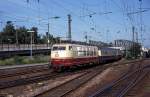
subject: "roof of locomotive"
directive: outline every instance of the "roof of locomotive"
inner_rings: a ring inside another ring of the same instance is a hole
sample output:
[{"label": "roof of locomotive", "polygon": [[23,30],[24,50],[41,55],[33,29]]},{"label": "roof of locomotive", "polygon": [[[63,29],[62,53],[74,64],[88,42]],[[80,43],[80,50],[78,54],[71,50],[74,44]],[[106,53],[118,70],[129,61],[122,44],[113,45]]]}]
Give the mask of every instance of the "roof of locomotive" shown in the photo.
[{"label": "roof of locomotive", "polygon": [[116,49],[108,47],[102,47],[104,48],[99,48],[99,50],[115,50],[115,51],[120,49]]},{"label": "roof of locomotive", "polygon": [[56,44],[59,44],[57,45],[62,44],[71,44],[78,45],[82,45],[95,46],[99,46],[91,43],[90,43],[79,41],[77,41],[71,40],[72,41],[68,40],[61,40],[61,42]]},{"label": "roof of locomotive", "polygon": [[94,45],[81,44],[69,43],[58,43],[60,44],[56,43],[58,44],[53,44],[53,46],[63,46],[68,45],[73,46],[73,45],[86,46],[91,46],[98,47]]},{"label": "roof of locomotive", "polygon": [[70,43],[56,43],[58,44],[53,44],[53,46],[59,46],[70,45],[74,45]]},{"label": "roof of locomotive", "polygon": [[89,43],[77,41],[72,41],[70,42],[64,42],[53,44],[56,45],[80,45],[93,46],[97,46],[95,45],[89,44]]}]

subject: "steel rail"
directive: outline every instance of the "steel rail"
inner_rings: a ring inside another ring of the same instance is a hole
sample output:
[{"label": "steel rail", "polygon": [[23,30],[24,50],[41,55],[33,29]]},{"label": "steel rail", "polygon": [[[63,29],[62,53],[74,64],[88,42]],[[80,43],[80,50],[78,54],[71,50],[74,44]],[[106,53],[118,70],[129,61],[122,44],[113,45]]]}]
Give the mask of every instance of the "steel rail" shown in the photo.
[{"label": "steel rail", "polygon": [[[97,73],[92,77],[85,81],[79,85],[76,86],[69,90],[64,92],[60,95],[58,96],[61,97],[65,97],[67,95],[80,87],[90,80],[90,79],[94,77],[101,72],[103,72],[101,71],[98,73]],[[126,62],[122,63],[124,62],[119,63],[119,61],[116,65],[116,63],[111,63],[113,67],[114,66],[119,65],[119,64],[123,64],[132,63],[139,62],[139,59],[138,61],[130,62]],[[105,69],[111,65],[109,65],[105,67],[104,65]],[[40,97],[40,94],[36,96],[36,97]],[[56,88],[62,87],[60,86]],[[44,94],[43,92],[41,95]],[[48,90],[51,91],[53,90]],[[50,92],[49,95],[51,94]],[[66,84],[68,84],[67,82]],[[103,69],[104,71],[104,68]],[[48,93],[48,92],[47,91],[47,93]]]},{"label": "steel rail", "polygon": [[[79,77],[69,81],[69,82],[64,83],[54,88],[44,92],[44,93],[34,96],[37,97],[41,97],[42,96],[43,97],[43,94],[48,93],[49,95],[52,94],[48,92],[55,91],[56,90],[57,92],[57,88],[59,91],[60,87],[62,87],[68,84],[73,83],[75,82],[73,81],[80,81],[80,83],[78,83],[76,87],[74,87],[71,89],[67,90],[64,92],[60,94],[59,95],[59,97],[64,97],[66,95],[72,91],[79,87],[88,81],[92,78],[96,76],[101,72],[102,72],[104,68],[101,68],[101,71],[100,68],[95,68],[99,70],[97,72],[94,68],[95,71],[92,71],[88,72],[85,74]],[[88,78],[85,80],[86,79],[83,80],[84,77]],[[54,97],[58,97],[58,94],[57,96]]]},{"label": "steel rail", "polygon": [[122,97],[131,89],[143,79],[148,73],[148,71],[144,72],[141,76],[134,80],[136,81],[133,82],[124,89],[123,88],[122,92],[117,95],[117,97]]},{"label": "steel rail", "polygon": [[[90,96],[88,97],[100,97],[100,95],[102,95],[103,93],[110,91],[114,85],[115,86],[117,84],[122,81],[133,75],[134,74],[150,66],[149,65],[141,68],[138,68],[138,69],[128,74],[124,74],[118,80],[116,80],[109,84],[104,87]],[[136,82],[136,78],[134,82]],[[120,94],[121,95],[119,92],[118,95]],[[123,92],[122,94],[124,94]],[[130,83],[132,85],[131,83],[133,82]],[[143,76],[142,77],[143,77]],[[118,97],[119,97],[119,96]]]}]

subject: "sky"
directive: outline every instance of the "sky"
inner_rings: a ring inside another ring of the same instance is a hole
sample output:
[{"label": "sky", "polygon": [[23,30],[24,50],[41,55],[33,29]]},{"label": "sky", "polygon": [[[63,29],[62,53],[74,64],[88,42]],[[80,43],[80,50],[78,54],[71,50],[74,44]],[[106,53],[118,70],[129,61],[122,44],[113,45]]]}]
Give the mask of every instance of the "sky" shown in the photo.
[{"label": "sky", "polygon": [[[34,26],[38,27],[39,31],[39,33],[44,35],[48,30],[48,26],[47,25],[49,22],[50,26],[50,34],[54,35],[56,37],[60,37],[64,38],[67,36],[68,28],[67,14],[71,14],[72,22],[71,21],[72,33],[72,39],[75,40],[81,41],[85,41],[85,36],[87,32],[88,38],[89,39],[97,41],[110,42],[111,42],[117,39],[123,39],[132,40],[132,27],[134,24],[135,28],[135,32],[138,32],[138,37],[140,43],[141,41],[143,45],[150,48],[150,19],[149,21],[150,13],[150,0],[141,0],[142,2],[138,0],[38,0],[30,0],[27,4],[27,0],[0,0],[0,32],[6,24],[6,21],[11,21],[13,22],[15,27],[26,26],[24,27],[30,28]],[[140,14],[140,5],[141,4],[142,11]],[[52,17],[57,17],[55,16],[61,17],[57,19],[56,19]],[[142,24],[142,35],[140,28]]]}]

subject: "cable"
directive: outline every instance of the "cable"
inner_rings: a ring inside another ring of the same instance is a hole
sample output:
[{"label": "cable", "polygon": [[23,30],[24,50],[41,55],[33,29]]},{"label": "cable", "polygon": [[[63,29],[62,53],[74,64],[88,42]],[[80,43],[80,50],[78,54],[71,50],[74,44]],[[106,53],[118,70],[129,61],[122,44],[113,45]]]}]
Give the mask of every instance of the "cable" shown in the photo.
[{"label": "cable", "polygon": [[55,1],[56,0],[51,0],[55,5],[60,7],[64,9],[66,11],[72,14],[78,18],[78,19],[84,23],[84,25],[86,25],[89,29],[91,25],[90,23],[87,23],[87,21],[85,21],[82,19],[75,13],[69,9],[64,7],[62,4],[61,2],[61,4]]}]

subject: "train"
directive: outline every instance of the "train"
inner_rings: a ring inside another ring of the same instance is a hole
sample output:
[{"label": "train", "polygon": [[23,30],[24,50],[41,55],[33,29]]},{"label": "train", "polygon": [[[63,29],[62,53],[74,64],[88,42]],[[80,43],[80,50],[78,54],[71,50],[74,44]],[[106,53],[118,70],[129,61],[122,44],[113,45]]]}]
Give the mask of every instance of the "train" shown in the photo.
[{"label": "train", "polygon": [[52,68],[56,71],[60,71],[64,69],[69,68],[81,66],[96,64],[104,63],[105,62],[118,60],[122,58],[122,54],[120,50],[106,47],[104,48],[100,48],[96,46],[92,45],[75,44],[71,43],[62,43],[60,44],[55,44],[52,46],[51,55],[51,64]]}]

